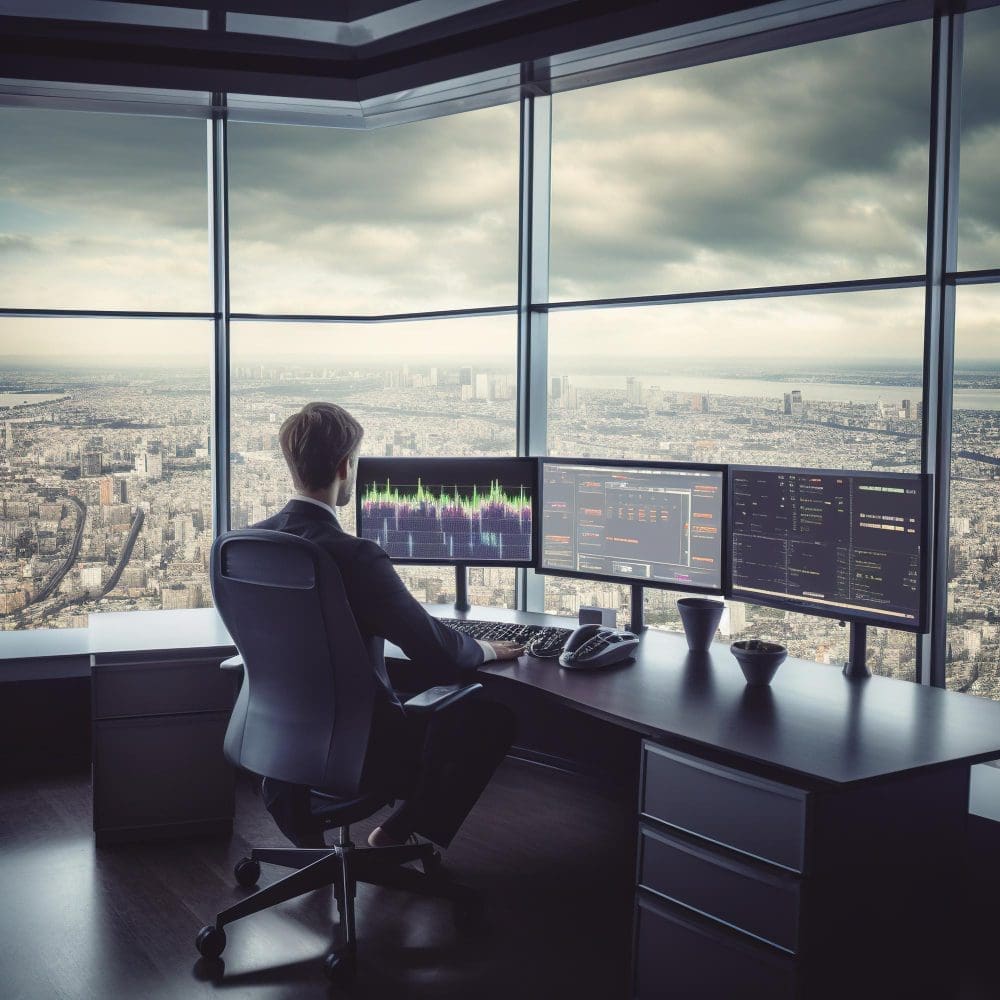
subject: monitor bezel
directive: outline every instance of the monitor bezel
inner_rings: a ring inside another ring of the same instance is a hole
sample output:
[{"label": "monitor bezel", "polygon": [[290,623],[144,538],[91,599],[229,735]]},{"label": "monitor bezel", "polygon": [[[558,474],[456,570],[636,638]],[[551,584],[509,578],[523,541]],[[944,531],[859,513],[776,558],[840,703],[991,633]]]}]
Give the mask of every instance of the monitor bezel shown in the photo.
[{"label": "monitor bezel", "polygon": [[537,514],[538,466],[535,458],[523,456],[432,456],[359,456],[358,469],[355,485],[355,523],[356,537],[360,538],[362,498],[358,483],[361,479],[362,465],[368,462],[441,462],[452,461],[475,465],[479,463],[484,469],[498,461],[522,463],[532,478],[532,504],[531,557],[527,560],[472,560],[444,559],[440,560],[399,558],[389,557],[394,565],[466,567],[529,568],[534,567],[537,553],[538,536],[537,529]]},{"label": "monitor bezel", "polygon": [[[724,596],[726,583],[728,579],[728,484],[727,465],[723,463],[701,463],[651,460],[636,460],[547,456],[538,456],[537,491],[538,512],[535,572],[541,575],[606,582],[627,587],[638,586],[648,589],[666,590],[688,593]],[[721,472],[721,488],[722,492],[720,513],[723,542],[721,548],[720,585],[716,587],[634,579],[624,579],[616,576],[570,570],[542,568],[542,549],[541,540],[543,473],[545,463],[568,465],[584,467],[633,468],[648,468],[656,470],[689,470],[697,472]]]},{"label": "monitor bezel", "polygon": [[733,478],[738,472],[758,472],[863,477],[898,480],[917,484],[920,488],[923,514],[920,535],[920,590],[918,604],[918,622],[905,622],[880,616],[876,612],[866,613],[844,608],[838,612],[796,597],[773,597],[735,587],[730,568],[725,598],[844,622],[926,635],[928,630],[930,519],[928,510],[931,493],[932,477],[929,473],[908,473],[871,470],[857,470],[729,464],[727,479],[727,566],[732,568],[733,526],[735,522]]}]

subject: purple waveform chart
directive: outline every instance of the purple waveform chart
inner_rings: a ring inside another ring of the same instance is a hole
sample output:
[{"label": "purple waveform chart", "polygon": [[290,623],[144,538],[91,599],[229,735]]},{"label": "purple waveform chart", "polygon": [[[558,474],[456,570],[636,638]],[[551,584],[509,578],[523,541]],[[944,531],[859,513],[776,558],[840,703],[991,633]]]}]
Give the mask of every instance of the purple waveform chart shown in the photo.
[{"label": "purple waveform chart", "polygon": [[532,556],[532,489],[528,483],[515,485],[495,479],[479,483],[427,483],[420,478],[408,484],[387,479],[368,483],[359,496],[359,535],[379,544],[393,560],[430,563],[530,563]]}]

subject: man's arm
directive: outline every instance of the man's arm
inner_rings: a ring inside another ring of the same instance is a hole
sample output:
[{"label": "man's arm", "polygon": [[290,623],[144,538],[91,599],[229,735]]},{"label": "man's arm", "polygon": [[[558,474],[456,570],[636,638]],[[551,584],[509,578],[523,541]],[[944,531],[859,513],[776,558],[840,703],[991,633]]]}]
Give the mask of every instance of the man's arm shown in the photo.
[{"label": "man's arm", "polygon": [[[402,649],[411,660],[431,666],[448,664],[460,669],[478,666],[487,658],[478,642],[466,635],[441,624],[426,612],[422,606],[409,592],[384,551],[372,542],[362,546],[345,577],[349,600],[360,628],[366,634],[380,635]],[[513,650],[495,650],[495,654],[505,659]]]}]

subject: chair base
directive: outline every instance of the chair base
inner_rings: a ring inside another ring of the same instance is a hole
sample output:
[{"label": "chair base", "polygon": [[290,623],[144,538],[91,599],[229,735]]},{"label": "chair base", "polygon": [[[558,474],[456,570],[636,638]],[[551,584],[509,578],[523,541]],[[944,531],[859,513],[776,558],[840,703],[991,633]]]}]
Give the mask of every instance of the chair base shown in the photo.
[{"label": "chair base", "polygon": [[[356,935],[354,905],[357,883],[363,883],[402,890],[424,896],[450,900],[453,904],[457,924],[473,918],[479,912],[479,896],[468,887],[450,881],[439,870],[440,857],[431,842],[375,848],[357,848],[350,841],[347,827],[341,829],[340,844],[325,848],[272,848],[252,849],[250,859],[243,859],[236,867],[236,880],[244,885],[252,884],[246,878],[259,876],[259,863],[264,862],[295,870],[289,875],[220,912],[214,925],[206,925],[199,934],[196,945],[204,957],[214,959],[220,955],[225,945],[224,927],[235,921],[314,890],[330,886],[334,887],[341,929],[341,941],[326,962],[327,975],[332,981],[345,982],[352,978],[356,969]],[[424,872],[401,866],[414,861],[423,863]]]}]

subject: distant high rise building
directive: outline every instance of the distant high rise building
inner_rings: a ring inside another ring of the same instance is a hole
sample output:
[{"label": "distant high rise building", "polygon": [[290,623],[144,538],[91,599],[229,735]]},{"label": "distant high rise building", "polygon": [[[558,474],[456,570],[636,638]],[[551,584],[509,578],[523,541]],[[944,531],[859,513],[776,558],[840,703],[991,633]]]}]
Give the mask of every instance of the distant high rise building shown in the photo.
[{"label": "distant high rise building", "polygon": [[726,606],[727,614],[724,618],[721,629],[722,633],[731,637],[738,637],[746,628],[747,623],[746,614],[746,605],[741,602],[729,601]]},{"label": "distant high rise building", "polygon": [[150,452],[144,451],[137,455],[135,461],[135,470],[141,476],[151,479],[158,479],[162,478],[162,455],[158,452]]},{"label": "distant high rise building", "polygon": [[643,404],[643,384],[640,379],[629,375],[626,379],[626,396],[628,404],[637,406]]},{"label": "distant high rise building", "polygon": [[488,374],[484,373],[480,373],[475,376],[475,398],[480,399],[490,399],[490,379]]},{"label": "distant high rise building", "polygon": [[4,426],[4,434],[3,439],[5,448],[10,451],[13,448],[14,444],[13,423],[11,421],[7,421]]},{"label": "distant high rise building", "polygon": [[114,479],[110,476],[103,476],[100,481],[100,502],[101,506],[109,506],[114,503]]},{"label": "distant high rise building", "polygon": [[709,397],[705,394],[694,394],[691,398],[691,411],[701,413],[709,413]]},{"label": "distant high rise building", "polygon": [[80,460],[80,473],[81,477],[99,477],[102,473],[102,452],[87,451],[81,453]]},{"label": "distant high rise building", "polygon": [[464,386],[468,385],[470,386],[474,384],[473,373],[472,367],[466,366],[459,369],[459,385]]},{"label": "distant high rise building", "polygon": [[431,367],[429,371],[429,385],[435,387],[439,386],[439,369],[436,367]]},{"label": "distant high rise building", "polygon": [[803,416],[804,412],[804,405],[801,390],[794,390],[784,394],[784,414],[799,417]]},{"label": "distant high rise building", "polygon": [[561,399],[562,394],[561,390],[562,386],[562,380],[558,377],[551,377],[551,383],[550,396],[552,400],[557,401]]}]

